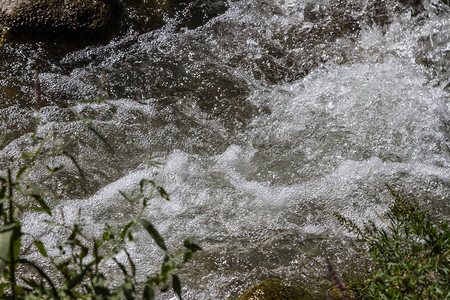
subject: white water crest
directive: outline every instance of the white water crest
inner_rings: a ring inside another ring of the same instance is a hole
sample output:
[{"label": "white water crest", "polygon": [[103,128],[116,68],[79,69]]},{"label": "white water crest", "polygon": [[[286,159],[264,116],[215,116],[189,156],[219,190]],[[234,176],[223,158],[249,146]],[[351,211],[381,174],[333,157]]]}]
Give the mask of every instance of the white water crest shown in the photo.
[{"label": "white water crest", "polygon": [[[0,82],[9,88],[1,91],[5,106],[0,111],[0,167],[18,168],[16,158],[31,145],[27,133],[35,131],[44,136],[52,133],[56,136],[67,137],[81,130],[83,124],[68,109],[69,104],[81,115],[93,119],[93,125],[114,146],[113,154],[93,132],[84,132],[71,151],[90,180],[51,205],[57,208],[56,220],[61,221],[61,210],[67,223],[77,221],[79,208],[88,235],[99,236],[105,223],[113,225],[125,224],[136,211],[120,194],[137,188],[141,179],[153,179],[169,193],[171,202],[154,198],[144,214],[165,238],[170,249],[179,249],[184,238],[191,237],[203,248],[181,273],[184,299],[232,299],[262,279],[278,277],[311,286],[319,300],[327,284],[324,257],[332,257],[337,269],[351,274],[360,260],[349,245],[349,236],[332,215],[337,211],[359,223],[373,219],[378,225],[392,198],[386,186],[415,199],[438,219],[448,219],[450,189],[449,128],[450,19],[444,3],[439,10],[433,1],[424,3],[424,10],[416,13],[413,8],[389,2],[396,9],[373,12],[374,1],[348,1],[343,7],[357,6],[338,16],[316,17],[313,12],[333,6],[333,1],[322,1],[307,14],[308,4],[305,0],[255,1],[230,1],[228,11],[195,30],[177,29],[170,22],[158,30],[142,34],[130,32],[107,43],[71,51],[54,61],[52,51],[42,44],[5,45],[0,54],[12,61],[9,69],[0,68]],[[137,231],[139,241],[129,245],[142,279],[157,268],[162,254],[144,231]],[[25,215],[24,230],[56,246],[60,233],[42,225],[43,215],[32,213]],[[32,67],[41,63],[40,81],[47,105],[36,112],[18,98],[31,99]],[[67,165],[64,177],[78,176],[77,168],[67,160],[48,159],[45,163]],[[35,180],[53,186],[44,168],[32,175]],[[166,162],[162,167],[150,166],[144,162],[147,157]],[[161,295],[161,299],[177,299],[172,293]],[[103,101],[94,100],[100,94]]]}]

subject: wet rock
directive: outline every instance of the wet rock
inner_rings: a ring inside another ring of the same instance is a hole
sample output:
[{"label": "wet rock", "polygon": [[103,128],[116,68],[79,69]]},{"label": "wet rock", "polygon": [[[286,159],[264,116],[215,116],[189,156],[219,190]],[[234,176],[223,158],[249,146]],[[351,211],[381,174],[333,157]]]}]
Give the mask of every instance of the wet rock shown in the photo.
[{"label": "wet rock", "polygon": [[312,23],[318,22],[326,17],[328,13],[325,5],[325,1],[310,1],[305,4],[304,13],[304,21],[309,22],[314,22]]},{"label": "wet rock", "polygon": [[254,286],[247,291],[238,298],[238,300],[299,300],[308,300],[312,298],[303,290],[290,285],[286,282],[278,279],[267,279]]},{"label": "wet rock", "polygon": [[443,88],[448,91],[450,83],[449,79],[450,77],[450,51],[446,50],[450,42],[450,32],[447,28],[448,24],[443,24],[442,27],[432,33],[420,36],[417,41],[417,46],[415,50],[415,62],[427,67],[429,80],[433,80],[434,84],[446,86]]},{"label": "wet rock", "polygon": [[225,12],[228,8],[226,0],[169,0],[165,1],[149,0],[123,0],[121,1],[125,14],[123,27],[131,26],[135,30],[139,32],[144,32],[161,27],[164,23],[164,17],[168,17],[175,21],[177,28],[181,28],[185,27],[192,29],[203,25],[211,19]]},{"label": "wet rock", "polygon": [[[355,2],[345,0],[329,1],[318,1],[310,0],[305,5],[303,13],[305,24],[304,26],[292,26],[286,30],[284,42],[288,49],[301,49],[301,57],[294,51],[290,51],[282,58],[283,68],[280,68],[281,74],[277,76],[289,81],[294,80],[306,76],[312,69],[316,68],[319,64],[324,63],[331,59],[338,60],[342,55],[334,44],[325,42],[348,39],[353,39],[358,33],[364,20],[361,19],[365,8]],[[265,78],[277,78],[269,75]],[[263,72],[265,68],[260,68]],[[274,70],[273,66],[270,70]]]},{"label": "wet rock", "polygon": [[[17,139],[25,133],[35,130],[35,124],[33,114],[33,109],[21,108],[17,107],[10,107],[2,109],[0,109],[0,132],[2,133],[0,136],[0,150],[7,146],[10,142]],[[1,160],[0,165],[3,165]],[[1,102],[0,107],[1,108]]]},{"label": "wet rock", "polygon": [[[271,83],[276,83],[282,81],[292,81],[305,76],[318,66],[331,60],[336,63],[341,64],[349,63],[358,55],[356,42],[361,28],[377,26],[381,32],[386,32],[392,22],[400,14],[406,11],[420,13],[426,0],[374,0],[362,1],[340,0],[331,1],[325,0],[307,0],[303,8],[303,26],[291,26],[285,30],[283,36],[278,38],[283,47],[279,47],[281,54],[273,54],[269,47],[260,58],[253,60],[256,67],[252,69],[255,78],[264,79]],[[423,55],[419,55],[421,60],[430,60]]]},{"label": "wet rock", "polygon": [[407,7],[411,7],[412,8],[414,13],[417,13],[423,10],[424,8],[422,2],[422,0],[398,0],[400,4],[401,4]]},{"label": "wet rock", "polygon": [[304,8],[304,21],[314,23],[336,24],[338,26],[334,29],[346,32],[359,30],[361,21],[370,25],[375,24],[382,27],[390,22],[390,16],[395,6],[395,1],[374,0],[361,3],[346,0],[330,1],[319,0],[319,1],[307,1]]},{"label": "wet rock", "polygon": [[120,5],[122,14],[121,19],[121,30],[125,31],[129,28],[139,32],[144,32],[159,28],[164,24],[163,20],[165,15],[170,15],[171,13],[170,5],[166,2],[159,2],[156,0],[121,0]]},{"label": "wet rock", "polygon": [[[304,21],[312,23],[328,23],[339,24],[341,30],[346,31],[359,29],[359,24],[362,23],[383,27],[390,24],[394,15],[399,12],[405,9],[411,9],[414,15],[423,11],[425,0],[372,0],[359,2],[355,1],[343,0],[330,1],[322,0],[310,0],[305,3],[304,12]],[[440,5],[447,5],[448,0],[441,0]]]},{"label": "wet rock", "polygon": [[18,0],[0,0],[0,22],[1,26],[9,28],[9,35],[19,39],[34,39],[62,37],[69,38],[78,38],[83,37],[98,36],[110,31],[114,28],[115,20],[115,7],[113,1],[108,0]]},{"label": "wet rock", "polygon": [[222,0],[201,0],[199,1],[195,1],[188,5],[182,10],[180,15],[181,17],[180,27],[186,27],[190,29],[193,29],[200,26],[205,24],[211,19],[225,12],[228,7],[226,1]]},{"label": "wet rock", "polygon": [[432,11],[437,14],[446,12],[447,14],[450,10],[450,0],[397,0],[403,7],[410,8],[412,9],[412,13],[414,16],[419,14],[423,12]]},{"label": "wet rock", "polygon": [[225,12],[227,8],[227,0],[169,0],[165,1],[151,0],[12,0],[0,0],[0,28],[9,28],[8,36],[10,40],[29,41],[51,39],[73,40],[103,37],[107,38],[109,33],[113,32],[117,29],[126,32],[130,27],[139,32],[144,32],[159,28],[164,25],[167,18],[172,18],[176,23],[177,28],[187,27],[191,29],[202,25],[212,18]]},{"label": "wet rock", "polygon": [[336,1],[309,1],[305,4],[304,13],[304,20],[308,22],[317,23],[321,23],[327,26],[334,24],[338,30],[345,31],[354,31],[359,29],[358,19],[357,19],[363,7],[347,0],[340,0]]},{"label": "wet rock", "polygon": [[392,10],[395,10],[396,5],[395,3],[391,3],[387,1],[381,0],[377,0],[375,1],[371,1],[367,2],[365,10],[366,10],[365,21],[370,25],[374,25],[383,28],[391,23],[392,19]]}]

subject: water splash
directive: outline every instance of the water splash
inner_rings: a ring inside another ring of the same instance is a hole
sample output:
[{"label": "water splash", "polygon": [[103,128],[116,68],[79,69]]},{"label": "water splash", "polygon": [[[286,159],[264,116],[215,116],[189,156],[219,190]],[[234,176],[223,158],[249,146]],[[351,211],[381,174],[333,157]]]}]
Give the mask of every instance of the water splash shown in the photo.
[{"label": "water splash", "polygon": [[[64,212],[66,220],[74,220],[78,207],[93,207],[83,215],[92,236],[100,232],[96,224],[124,221],[132,210],[121,198],[119,191],[132,189],[142,178],[155,178],[171,194],[171,202],[154,201],[147,215],[174,249],[180,239],[192,234],[205,250],[192,263],[192,268],[202,272],[185,274],[187,299],[224,299],[236,296],[255,281],[273,276],[293,279],[323,289],[326,285],[322,256],[331,256],[340,271],[356,258],[331,213],[337,210],[354,220],[378,219],[391,199],[385,185],[414,196],[437,216],[448,219],[450,188],[449,184],[448,69],[449,18],[426,5],[422,13],[398,4],[375,21],[371,10],[378,2],[352,1],[353,6],[363,5],[364,9],[326,16],[332,2],[320,1],[324,15],[305,15],[306,1],[285,1],[232,1],[227,12],[195,30],[177,30],[170,24],[156,31],[142,34],[130,32],[103,45],[91,46],[61,55],[43,45],[6,45],[0,49],[1,58],[11,62],[9,68],[0,67],[1,94],[7,107],[0,110],[0,166],[15,166],[13,158],[29,145],[24,133],[34,131],[68,137],[82,125],[65,106],[71,104],[81,114],[94,119],[93,124],[116,147],[114,157],[93,134],[86,134],[72,151],[92,180],[76,192],[65,194],[61,203],[56,203]],[[25,104],[33,98],[33,68],[39,60],[42,97],[51,104],[35,112]],[[139,243],[129,246],[143,270],[155,268],[141,253],[158,253],[152,245]],[[41,217],[33,213],[27,220],[24,228],[37,236],[47,230],[33,231]],[[143,160],[151,156],[166,159],[166,166],[160,169],[150,168]],[[37,181],[46,176],[43,170],[34,175]],[[56,243],[56,232],[48,241]],[[69,168],[66,176],[77,174]]]}]

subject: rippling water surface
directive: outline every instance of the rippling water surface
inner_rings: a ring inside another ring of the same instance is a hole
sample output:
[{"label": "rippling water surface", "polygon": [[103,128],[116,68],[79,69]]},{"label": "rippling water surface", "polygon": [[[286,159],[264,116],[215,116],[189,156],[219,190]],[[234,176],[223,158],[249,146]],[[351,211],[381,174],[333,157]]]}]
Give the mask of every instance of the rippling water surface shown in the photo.
[{"label": "rippling water surface", "polygon": [[[52,204],[64,211],[67,220],[75,219],[79,207],[89,234],[98,235],[104,222],[120,225],[135,211],[120,195],[118,191],[131,191],[142,178],[153,178],[170,193],[171,202],[155,199],[146,214],[174,250],[185,236],[192,236],[204,249],[188,266],[182,275],[187,299],[226,299],[235,297],[250,285],[268,277],[279,277],[314,286],[319,295],[327,283],[323,256],[331,256],[340,270],[350,271],[358,261],[331,212],[338,211],[360,222],[369,219],[378,220],[391,200],[386,184],[407,195],[412,195],[438,218],[448,219],[450,188],[449,129],[450,20],[448,7],[438,1],[425,2],[421,12],[389,1],[319,1],[320,8],[302,0],[256,1],[230,1],[227,12],[195,30],[180,29],[170,20],[162,29],[144,33],[130,31],[104,44],[74,49],[46,43],[6,44],[0,51],[0,166],[17,168],[16,159],[29,145],[28,132],[68,137],[82,128],[82,124],[70,111],[69,107],[94,120],[93,124],[114,147],[114,154],[91,132],[86,132],[70,150],[91,180],[64,194],[61,202]],[[151,273],[162,254],[139,231],[141,242],[129,246],[141,270]],[[25,230],[36,236],[51,230],[41,226],[42,215],[30,214],[25,217]],[[44,107],[35,112],[32,106],[35,67],[39,69]],[[35,180],[54,187],[43,167],[32,175]],[[50,164],[66,163],[65,179],[77,175],[77,169],[64,161],[48,160]],[[148,158],[166,161],[164,167],[151,167],[143,161]],[[55,243],[58,239],[56,233],[47,235],[47,243]]]}]

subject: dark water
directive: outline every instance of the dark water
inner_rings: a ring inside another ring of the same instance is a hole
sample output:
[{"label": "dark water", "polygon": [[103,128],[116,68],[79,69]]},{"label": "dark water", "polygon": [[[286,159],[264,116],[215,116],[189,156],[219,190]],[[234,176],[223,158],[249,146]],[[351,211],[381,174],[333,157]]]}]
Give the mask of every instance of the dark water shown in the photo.
[{"label": "dark water", "polygon": [[[236,296],[251,284],[268,277],[279,277],[314,286],[319,296],[327,283],[323,256],[330,256],[339,270],[348,270],[359,263],[331,212],[338,211],[356,220],[378,219],[391,200],[386,184],[417,199],[437,217],[448,219],[450,187],[449,182],[449,100],[450,20],[447,7],[426,1],[422,11],[393,2],[354,1],[344,2],[320,1],[320,7],[308,4],[304,0],[250,1],[231,1],[226,13],[193,30],[179,29],[172,20],[159,30],[143,33],[131,31],[104,44],[77,48],[46,43],[7,44],[0,49],[0,166],[17,167],[15,159],[29,145],[27,133],[36,131],[40,134],[67,137],[82,130],[82,123],[70,113],[69,107],[94,120],[93,124],[114,146],[114,154],[91,132],[83,132],[80,141],[70,149],[90,179],[55,204],[65,212],[66,220],[76,219],[76,210],[81,206],[88,233],[99,234],[103,222],[118,224],[127,220],[133,210],[119,195],[119,191],[131,191],[142,178],[153,178],[170,193],[171,203],[156,199],[146,213],[174,249],[185,236],[192,236],[205,250],[197,256],[182,275],[187,299],[227,299]],[[153,244],[141,242],[129,246],[142,273],[154,270],[161,255]],[[26,230],[37,236],[51,230],[38,224],[44,216],[32,213],[26,217]],[[33,108],[34,68],[38,68],[44,107],[36,113]],[[37,167],[32,179],[54,187],[45,170]],[[66,177],[76,176],[78,170],[65,160],[48,159],[47,164],[67,164]],[[149,157],[167,162],[162,168],[150,167],[143,161]],[[55,233],[48,236],[48,243],[57,243]],[[138,232],[143,242],[146,234]]]}]

